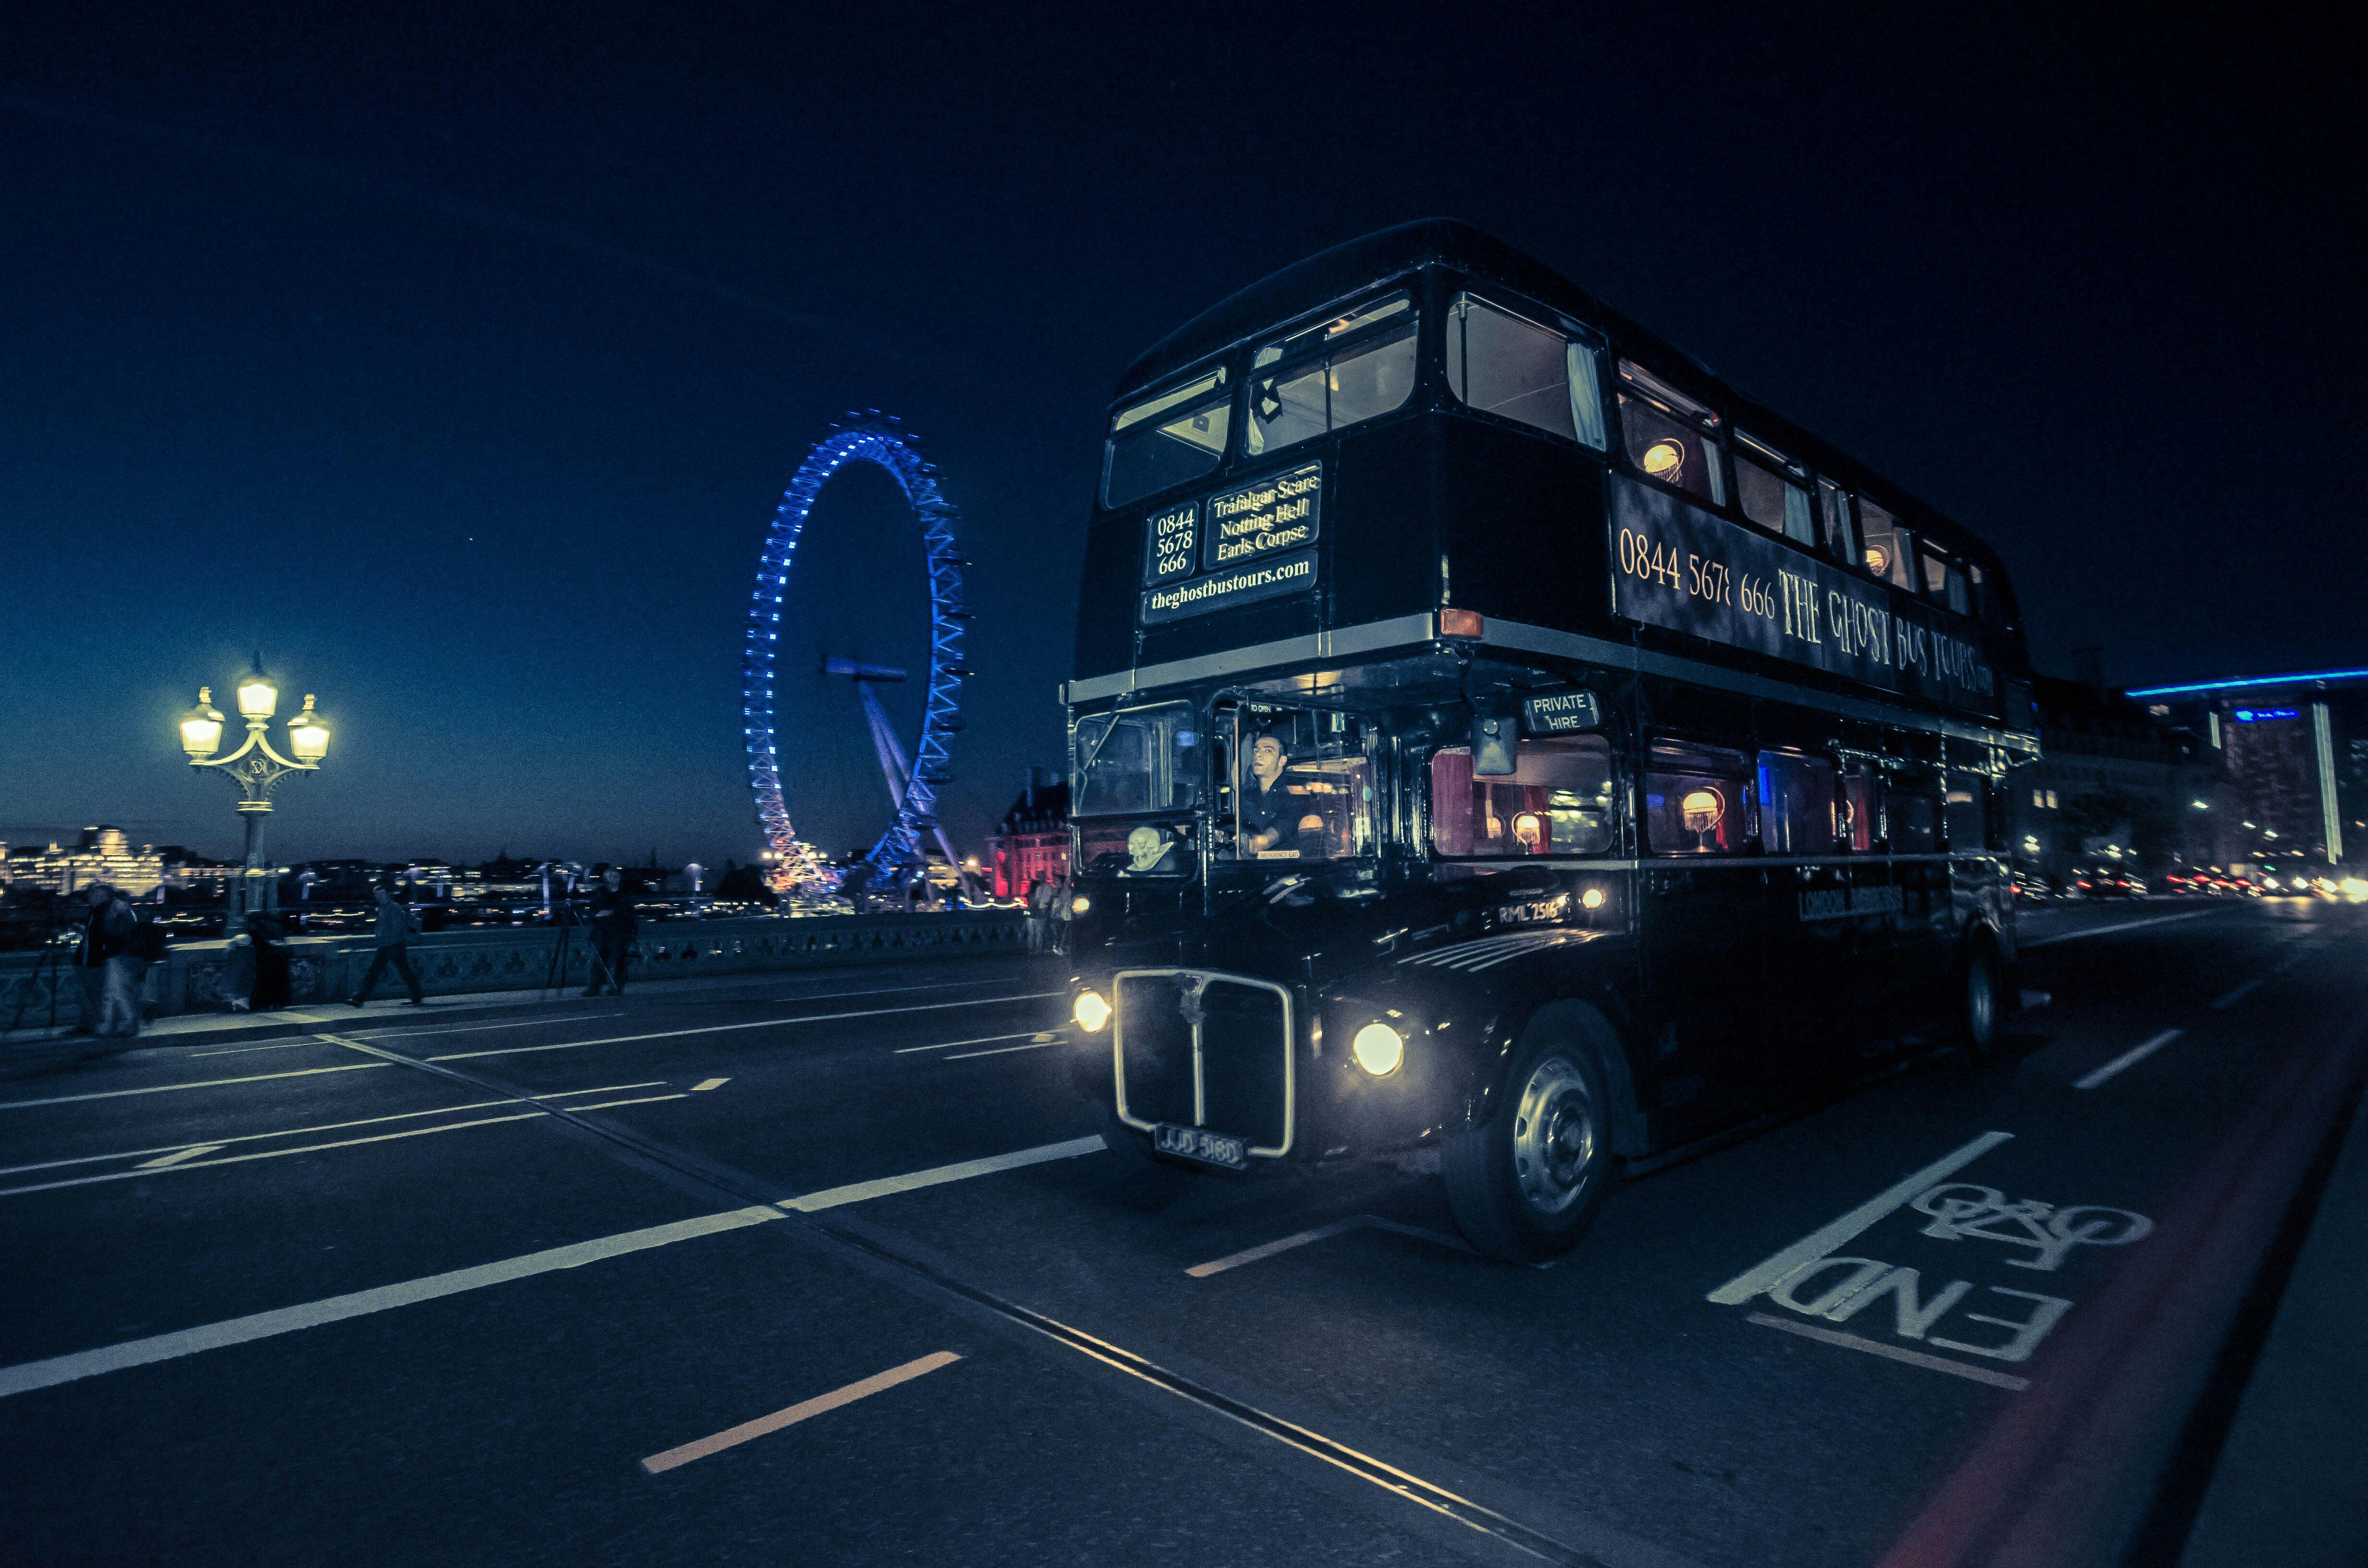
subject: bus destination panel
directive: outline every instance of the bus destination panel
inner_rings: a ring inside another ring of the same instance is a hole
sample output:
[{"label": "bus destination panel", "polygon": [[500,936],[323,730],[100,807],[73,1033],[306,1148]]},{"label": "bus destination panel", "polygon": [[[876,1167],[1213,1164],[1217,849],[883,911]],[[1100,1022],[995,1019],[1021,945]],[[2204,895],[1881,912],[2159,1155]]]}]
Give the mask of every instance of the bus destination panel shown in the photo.
[{"label": "bus destination panel", "polygon": [[1996,718],[2002,712],[1998,682],[1979,643],[1950,629],[1941,617],[1876,584],[1866,582],[1634,481],[1616,476],[1611,481],[1613,609],[1625,618],[1827,671],[1878,687]]},{"label": "bus destination panel", "polygon": [[1139,620],[1152,624],[1313,588],[1315,582],[1315,545],[1321,528],[1323,472],[1320,461],[1310,462],[1160,511],[1145,518],[1145,555]]},{"label": "bus destination panel", "polygon": [[1166,509],[1146,518],[1144,583],[1148,585],[1175,581],[1192,574],[1196,569],[1199,546],[1200,503],[1196,500]]}]

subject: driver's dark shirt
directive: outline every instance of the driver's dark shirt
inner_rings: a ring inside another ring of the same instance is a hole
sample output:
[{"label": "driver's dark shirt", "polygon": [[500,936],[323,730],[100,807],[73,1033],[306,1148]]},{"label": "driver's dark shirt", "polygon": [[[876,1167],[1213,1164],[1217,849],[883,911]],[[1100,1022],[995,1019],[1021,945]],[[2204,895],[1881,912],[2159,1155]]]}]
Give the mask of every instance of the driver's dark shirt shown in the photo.
[{"label": "driver's dark shirt", "polygon": [[[1240,798],[1236,813],[1239,829],[1244,835],[1262,833],[1286,824],[1286,817],[1292,808],[1289,793],[1281,778],[1278,778],[1271,789],[1262,789],[1255,776],[1249,776],[1239,792]],[[1268,848],[1285,848],[1291,833],[1287,832]]]}]

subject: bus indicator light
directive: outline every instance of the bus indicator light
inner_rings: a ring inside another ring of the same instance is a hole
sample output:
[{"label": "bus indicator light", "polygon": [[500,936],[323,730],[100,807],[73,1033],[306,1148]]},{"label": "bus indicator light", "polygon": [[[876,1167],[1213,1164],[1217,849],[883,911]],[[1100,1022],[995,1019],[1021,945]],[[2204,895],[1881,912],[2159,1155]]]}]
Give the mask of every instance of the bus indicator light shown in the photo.
[{"label": "bus indicator light", "polygon": [[1440,611],[1439,617],[1439,629],[1441,636],[1477,639],[1485,635],[1485,620],[1478,612],[1468,609],[1447,608]]}]

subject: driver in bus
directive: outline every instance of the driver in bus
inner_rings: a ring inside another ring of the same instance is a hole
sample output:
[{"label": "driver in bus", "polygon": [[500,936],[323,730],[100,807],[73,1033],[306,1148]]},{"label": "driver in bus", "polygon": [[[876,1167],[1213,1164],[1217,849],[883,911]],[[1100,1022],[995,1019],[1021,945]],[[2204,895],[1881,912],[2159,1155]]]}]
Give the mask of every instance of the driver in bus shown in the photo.
[{"label": "driver in bus", "polygon": [[1295,820],[1288,792],[1280,782],[1290,759],[1283,741],[1274,734],[1261,734],[1251,744],[1249,775],[1235,790],[1239,856],[1244,858],[1281,846]]}]

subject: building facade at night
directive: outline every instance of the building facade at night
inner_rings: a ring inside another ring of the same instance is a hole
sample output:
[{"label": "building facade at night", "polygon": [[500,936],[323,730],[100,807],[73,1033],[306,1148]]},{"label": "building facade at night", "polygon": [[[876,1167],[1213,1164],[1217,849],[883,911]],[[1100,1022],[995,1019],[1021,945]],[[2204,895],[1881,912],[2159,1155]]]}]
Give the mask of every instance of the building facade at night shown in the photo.
[{"label": "building facade at night", "polygon": [[2213,863],[2271,869],[2368,863],[2368,668],[2238,678],[2135,690],[2128,695],[2150,714],[2206,736],[2216,756],[2218,782],[2226,808],[2214,807]]},{"label": "building facade at night", "polygon": [[1044,784],[1032,767],[1027,786],[988,840],[994,895],[999,899],[1024,898],[1037,881],[1064,883],[1069,875],[1071,837],[1068,816],[1069,789],[1066,782]]},{"label": "building facade at night", "polygon": [[132,846],[121,828],[98,824],[84,829],[71,848],[53,841],[45,848],[24,846],[7,850],[0,858],[6,869],[0,876],[12,885],[69,894],[95,883],[106,883],[135,898],[153,892],[164,881],[164,858],[154,846]]},{"label": "building facade at night", "polygon": [[2042,744],[2042,759],[2009,775],[2009,849],[2018,866],[2060,880],[2083,864],[2119,864],[2154,872],[2206,859],[2213,846],[2216,765],[2206,738],[2135,701],[2081,681],[2038,676],[2032,691]]}]

